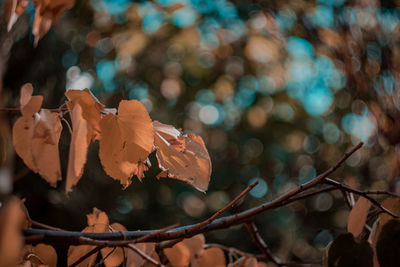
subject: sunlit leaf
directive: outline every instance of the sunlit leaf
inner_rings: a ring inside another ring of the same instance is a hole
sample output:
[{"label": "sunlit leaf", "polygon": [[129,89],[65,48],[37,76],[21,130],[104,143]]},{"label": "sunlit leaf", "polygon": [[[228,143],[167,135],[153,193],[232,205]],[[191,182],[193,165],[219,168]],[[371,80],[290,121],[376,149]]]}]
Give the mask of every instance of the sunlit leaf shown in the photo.
[{"label": "sunlit leaf", "polygon": [[197,260],[197,264],[196,266],[202,267],[213,266],[218,267],[222,267],[226,266],[226,261],[224,253],[222,249],[220,248],[215,247],[211,247],[211,248],[206,249],[201,257]]},{"label": "sunlit leaf", "polygon": [[125,188],[131,184],[131,177],[139,173],[139,168],[140,163],[145,161],[152,150],[154,139],[154,134],[151,120],[144,106],[138,101],[134,100],[126,101],[124,100],[119,103],[118,115],[108,114],[103,117],[100,122],[101,132],[100,148],[99,153],[100,159],[104,169],[108,175],[119,181]]},{"label": "sunlit leaf", "polygon": [[70,112],[71,119],[72,123],[72,132],[71,141],[69,149],[69,155],[67,172],[66,185],[66,192],[72,191],[72,186],[76,185],[82,176],[87,157],[87,153],[88,149],[90,143],[89,128],[87,120],[83,119],[83,112],[82,108],[80,104],[76,104]]},{"label": "sunlit leaf", "polygon": [[183,135],[172,126],[166,125],[154,120],[154,123],[156,155],[159,163],[160,170],[166,171],[168,177],[184,181],[199,190],[203,192],[207,190],[209,184],[211,172],[211,163],[209,155],[201,137],[190,134]]}]

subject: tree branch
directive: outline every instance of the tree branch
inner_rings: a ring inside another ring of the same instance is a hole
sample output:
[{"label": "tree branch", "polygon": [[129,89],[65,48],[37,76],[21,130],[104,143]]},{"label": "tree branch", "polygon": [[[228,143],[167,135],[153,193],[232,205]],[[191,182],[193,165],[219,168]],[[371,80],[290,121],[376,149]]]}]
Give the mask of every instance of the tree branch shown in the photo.
[{"label": "tree branch", "polygon": [[[363,143],[359,143],[344,155],[336,164],[313,180],[307,183],[303,184],[273,200],[236,214],[216,219],[209,223],[202,222],[198,224],[180,227],[166,232],[155,234],[150,238],[145,241],[150,242],[158,242],[191,237],[197,234],[204,233],[220,229],[225,229],[235,225],[241,224],[248,221],[255,216],[265,211],[277,208],[306,197],[317,194],[317,192],[309,191],[311,188],[320,186],[330,174],[340,167],[342,163],[352,155],[356,151],[362,147]],[[111,246],[121,246],[116,240],[121,240],[121,235],[118,233],[88,233],[76,232],[56,231],[33,229],[23,229],[26,243],[38,243],[38,242],[50,244],[66,244],[74,245],[85,244]],[[130,231],[124,233],[127,240],[139,238],[154,232],[154,230],[146,231]],[[322,187],[318,192],[322,192],[334,190],[337,185],[332,184],[333,187]],[[353,192],[351,188],[344,186],[349,192]]]}]

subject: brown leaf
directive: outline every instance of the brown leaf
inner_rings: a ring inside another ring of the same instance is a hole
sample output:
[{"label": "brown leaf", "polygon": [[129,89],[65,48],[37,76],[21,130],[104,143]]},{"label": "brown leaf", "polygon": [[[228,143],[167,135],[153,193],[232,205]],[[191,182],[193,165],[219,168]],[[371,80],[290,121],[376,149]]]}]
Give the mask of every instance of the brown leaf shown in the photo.
[{"label": "brown leaf", "polygon": [[256,258],[254,257],[250,257],[246,259],[244,263],[244,267],[258,267],[258,263]]},{"label": "brown leaf", "polygon": [[367,219],[368,212],[371,206],[371,202],[367,199],[361,196],[359,198],[353,207],[350,213],[348,218],[347,231],[353,234],[354,237],[358,237],[361,233],[363,229]]},{"label": "brown leaf", "polygon": [[108,114],[103,117],[100,122],[101,134],[100,147],[99,154],[101,162],[106,173],[114,179],[118,180],[125,188],[131,184],[131,177],[139,173],[139,163],[145,161],[152,150],[154,139],[153,127],[149,116],[143,104],[135,100],[124,100],[120,102],[118,109],[118,115]]},{"label": "brown leaf", "polygon": [[6,0],[5,4],[4,5],[4,13],[7,24],[7,30],[10,31],[12,27],[15,23],[20,15],[24,12],[28,5],[28,0]]},{"label": "brown leaf", "polygon": [[[157,253],[154,251],[151,257],[156,261],[156,262],[161,263],[161,261]],[[152,263],[148,261],[144,261],[146,262],[141,266],[144,267],[155,267],[157,266]],[[130,267],[134,267],[134,265],[132,266],[127,265]]]},{"label": "brown leaf", "polygon": [[[129,250],[125,250],[127,253],[127,266],[130,267],[138,267],[142,266],[147,263],[149,262],[132,250],[130,248]],[[155,252],[155,243],[139,243],[135,244],[135,246],[144,253],[149,256],[156,259],[159,263],[160,261],[159,257],[158,256]],[[148,264],[150,265],[144,265],[147,266],[155,266],[152,264]],[[157,256],[156,258],[155,255],[157,255]]]},{"label": "brown leaf", "polygon": [[222,249],[216,247],[212,247],[205,250],[202,257],[198,259],[198,261],[197,266],[202,267],[212,266],[215,267],[224,267],[226,266],[226,262],[224,253]]},{"label": "brown leaf", "polygon": [[34,45],[36,46],[38,42],[49,30],[52,24],[57,22],[58,19],[61,14],[68,9],[72,8],[75,3],[75,0],[34,0],[35,7],[36,9],[34,22],[32,32],[35,37]]},{"label": "brown leaf", "polygon": [[72,124],[72,133],[69,151],[69,155],[67,172],[66,185],[66,191],[67,193],[72,191],[72,186],[76,185],[82,176],[87,157],[87,153],[90,141],[88,121],[83,118],[83,112],[82,108],[80,104],[76,104],[70,111],[70,113]]},{"label": "brown leaf", "polygon": [[42,101],[42,96],[32,96],[33,88],[31,84],[25,84],[21,89],[21,95],[20,100],[22,117],[17,120],[13,127],[13,144],[18,155],[22,158],[24,162],[33,172],[38,173],[48,182],[53,186],[56,186],[57,180],[61,180],[61,174],[58,148],[58,144],[62,129],[62,126],[58,114],[46,109],[42,109],[38,114]]},{"label": "brown leaf", "polygon": [[[88,225],[82,232],[89,232],[93,233],[106,232],[109,226],[109,222],[108,217],[105,212],[103,212],[96,208],[93,208],[93,213],[87,215],[87,219]],[[94,248],[96,246],[86,245],[79,246],[70,246],[68,252],[68,265],[71,265]],[[85,260],[76,266],[80,267],[92,266],[95,261],[98,253],[94,253],[94,254],[85,259]]]},{"label": "brown leaf", "polygon": [[[120,265],[124,260],[124,255],[127,255],[127,249],[124,249],[124,252],[122,248],[112,248],[108,247],[100,250],[104,261],[104,265],[107,267],[115,267]],[[122,225],[118,223],[112,223],[109,228],[110,232],[115,232],[122,231],[124,232],[128,230]]]},{"label": "brown leaf", "polygon": [[58,145],[62,129],[62,126],[58,114],[47,109],[42,109],[39,114],[39,118],[36,123],[33,135],[31,147],[34,164],[37,168],[39,174],[51,185],[55,187],[58,180],[61,180],[61,172]]},{"label": "brown leaf", "polygon": [[95,140],[100,140],[100,127],[101,111],[105,110],[104,105],[100,103],[96,97],[91,93],[89,89],[81,90],[75,90],[69,89],[65,94],[71,101],[66,103],[71,111],[77,103],[82,107],[82,115],[83,119],[87,121],[91,129],[89,131],[90,135],[90,139]]},{"label": "brown leaf", "polygon": [[201,137],[190,134],[183,135],[176,129],[172,126],[166,125],[154,120],[153,125],[155,133],[155,142],[156,154],[159,164],[160,169],[164,171],[168,171],[168,177],[184,181],[202,192],[207,191],[211,174],[211,163],[209,155]]},{"label": "brown leaf", "polygon": [[17,198],[13,198],[8,201],[0,211],[0,267],[16,266],[19,260],[21,255],[24,242],[21,231],[23,225],[24,219],[24,215],[21,208],[20,202]]},{"label": "brown leaf", "polygon": [[34,118],[27,119],[23,117],[19,117],[13,126],[12,132],[13,136],[13,144],[17,154],[24,161],[25,165],[34,172],[37,173],[38,171],[33,159],[32,148],[32,141],[34,129]]},{"label": "brown leaf", "polygon": [[199,234],[187,239],[184,239],[182,242],[186,245],[190,252],[190,258],[191,265],[192,267],[196,266],[197,260],[199,258],[203,255],[204,251],[205,238],[203,234]]},{"label": "brown leaf", "polygon": [[164,253],[168,259],[172,267],[185,267],[189,265],[190,257],[190,252],[186,245],[182,242],[180,242],[171,247],[172,248],[167,248],[163,250]]},{"label": "brown leaf", "polygon": [[34,254],[38,257],[40,258],[41,262],[47,266],[52,267],[57,267],[57,255],[55,250],[52,246],[44,244],[38,244],[38,245],[34,247]]}]

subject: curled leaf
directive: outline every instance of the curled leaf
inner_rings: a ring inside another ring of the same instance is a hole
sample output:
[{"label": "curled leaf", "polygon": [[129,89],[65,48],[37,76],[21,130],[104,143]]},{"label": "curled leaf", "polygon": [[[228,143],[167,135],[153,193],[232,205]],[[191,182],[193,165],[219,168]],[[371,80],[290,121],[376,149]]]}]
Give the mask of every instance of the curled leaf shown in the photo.
[{"label": "curled leaf", "polygon": [[202,192],[207,191],[211,174],[211,161],[207,150],[201,137],[190,134],[182,134],[172,126],[163,124],[155,120],[153,123],[155,134],[155,145],[157,160],[158,158],[159,168],[166,172],[168,177],[184,181]]},{"label": "curled leaf", "polygon": [[39,40],[48,32],[52,24],[57,22],[58,19],[61,14],[68,9],[72,8],[75,2],[74,0],[34,0],[34,4],[36,9],[34,22],[33,26],[32,33],[35,37],[34,44],[37,45]]},{"label": "curled leaf", "polygon": [[83,119],[83,112],[82,108],[80,104],[76,104],[72,109],[70,113],[72,124],[72,133],[70,145],[69,150],[69,155],[67,172],[66,185],[66,192],[72,191],[72,186],[76,185],[82,176],[87,157],[87,153],[90,142],[90,137],[88,133],[89,132],[87,120]]},{"label": "curled leaf", "polygon": [[34,247],[34,254],[40,259],[42,263],[50,267],[57,267],[57,255],[55,250],[52,246],[44,244],[39,244]]},{"label": "curled leaf", "polygon": [[100,103],[96,97],[91,93],[89,89],[79,90],[69,90],[64,93],[70,100],[67,104],[70,111],[74,109],[74,108],[78,103],[82,109],[82,118],[88,122],[89,129],[88,134],[90,135],[90,139],[95,140],[100,140],[100,127],[101,111],[105,110],[104,105]]},{"label": "curled leaf", "polygon": [[103,117],[100,122],[101,134],[100,147],[99,154],[101,162],[107,174],[121,183],[125,188],[131,184],[131,177],[141,172],[139,167],[140,163],[145,161],[152,150],[154,139],[153,127],[149,116],[143,104],[135,100],[128,101],[124,100],[120,102],[118,109],[118,115],[108,114]]}]

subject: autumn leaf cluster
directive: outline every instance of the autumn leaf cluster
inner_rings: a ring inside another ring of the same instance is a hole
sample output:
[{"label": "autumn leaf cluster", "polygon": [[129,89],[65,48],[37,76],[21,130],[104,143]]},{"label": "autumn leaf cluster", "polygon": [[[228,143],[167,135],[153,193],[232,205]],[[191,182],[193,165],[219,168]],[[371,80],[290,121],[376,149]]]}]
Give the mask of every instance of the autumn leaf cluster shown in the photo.
[{"label": "autumn leaf cluster", "polygon": [[[51,185],[55,187],[57,183],[61,178],[61,170],[58,144],[63,127],[61,121],[65,122],[71,134],[66,181],[66,192],[70,192],[82,177],[90,143],[99,141],[99,155],[101,163],[106,173],[114,179],[119,181],[124,188],[128,187],[132,182],[132,178],[135,174],[141,181],[144,177],[144,172],[151,166],[148,157],[151,152],[155,151],[159,167],[162,171],[156,178],[167,177],[181,180],[191,185],[200,191],[206,191],[210,180],[211,170],[211,163],[210,158],[202,138],[193,134],[184,134],[173,126],[164,124],[157,121],[152,121],[143,104],[136,100],[122,100],[117,109],[107,108],[87,89],[83,90],[68,90],[65,94],[69,100],[56,111],[41,108],[43,97],[39,95],[32,96],[33,88],[31,84],[26,84],[21,87],[20,106],[22,117],[18,118],[13,127],[13,143],[17,153],[32,171],[39,174]],[[68,113],[72,125],[63,117]]]}]

